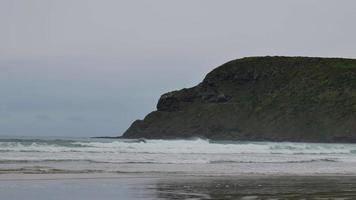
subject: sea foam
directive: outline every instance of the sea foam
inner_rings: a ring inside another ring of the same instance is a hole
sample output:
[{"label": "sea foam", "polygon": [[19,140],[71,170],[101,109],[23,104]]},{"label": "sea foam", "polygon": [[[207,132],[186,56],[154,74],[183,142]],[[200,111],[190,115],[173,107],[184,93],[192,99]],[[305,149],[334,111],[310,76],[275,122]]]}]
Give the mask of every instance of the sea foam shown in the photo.
[{"label": "sea foam", "polygon": [[30,140],[9,139],[5,140],[0,140],[0,163],[13,162],[42,162],[84,161],[101,163],[162,163],[166,164],[173,163],[177,164],[182,163],[204,163],[208,164],[227,163],[292,163],[315,162],[356,162],[356,145],[352,144],[333,144],[311,143],[298,143],[284,142],[280,143],[272,142],[247,142],[225,141],[212,141],[203,139],[185,140],[97,140]]}]

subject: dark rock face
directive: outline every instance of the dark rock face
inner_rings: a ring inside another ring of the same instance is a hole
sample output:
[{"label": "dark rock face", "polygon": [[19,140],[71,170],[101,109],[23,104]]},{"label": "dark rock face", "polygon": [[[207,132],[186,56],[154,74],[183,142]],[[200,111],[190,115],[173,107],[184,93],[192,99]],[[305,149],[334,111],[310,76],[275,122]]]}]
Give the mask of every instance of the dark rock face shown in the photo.
[{"label": "dark rock face", "polygon": [[251,57],[231,61],[211,71],[200,84],[194,87],[171,92],[162,95],[157,104],[157,110],[147,115],[144,120],[136,120],[122,137],[127,138],[162,138],[171,139],[178,138],[201,137],[216,139],[287,141],[326,142],[356,142],[356,60],[350,59],[293,57]]}]

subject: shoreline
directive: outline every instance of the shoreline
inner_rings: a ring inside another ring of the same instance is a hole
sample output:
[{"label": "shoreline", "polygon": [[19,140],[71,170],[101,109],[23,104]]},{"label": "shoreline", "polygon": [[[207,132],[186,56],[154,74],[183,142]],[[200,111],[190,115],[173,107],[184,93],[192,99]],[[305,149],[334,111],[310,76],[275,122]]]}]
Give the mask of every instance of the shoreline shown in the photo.
[{"label": "shoreline", "polygon": [[80,180],[103,179],[125,179],[129,178],[136,179],[166,179],[170,178],[189,179],[234,179],[275,178],[288,178],[292,177],[305,178],[355,178],[356,181],[356,174],[295,174],[260,174],[256,173],[246,174],[203,174],[195,173],[197,174],[181,173],[137,173],[126,172],[122,173],[41,173],[43,174],[35,173],[18,173],[0,174],[0,181],[9,181],[32,180]]},{"label": "shoreline", "polygon": [[155,137],[151,138],[143,137],[135,137],[113,136],[93,136],[88,138],[91,139],[114,139],[121,140],[119,139],[126,140],[137,140],[141,141],[152,140],[160,140],[175,141],[184,140],[189,141],[201,139],[199,140],[205,140],[219,142],[231,141],[232,142],[236,142],[255,143],[253,142],[261,143],[266,142],[266,143],[270,142],[287,143],[299,143],[320,144],[356,144],[356,139],[354,140],[283,140],[263,139],[259,139],[249,140],[245,139],[227,138],[215,138],[201,137],[201,135],[192,135],[194,136],[184,137]]},{"label": "shoreline", "polygon": [[119,199],[132,200],[142,199],[151,200],[195,199],[199,200],[208,199],[222,199],[226,200],[245,199],[345,199],[353,199],[356,195],[356,176],[350,176],[330,174],[326,175],[307,176],[285,175],[268,175],[246,174],[242,175],[234,174],[230,176],[204,176],[200,175],[151,173],[142,174],[134,173],[124,174],[120,173],[114,174],[111,173],[107,174],[12,174],[0,175],[0,199],[21,199],[34,200],[63,199],[94,200],[98,199],[107,200],[115,200]]}]

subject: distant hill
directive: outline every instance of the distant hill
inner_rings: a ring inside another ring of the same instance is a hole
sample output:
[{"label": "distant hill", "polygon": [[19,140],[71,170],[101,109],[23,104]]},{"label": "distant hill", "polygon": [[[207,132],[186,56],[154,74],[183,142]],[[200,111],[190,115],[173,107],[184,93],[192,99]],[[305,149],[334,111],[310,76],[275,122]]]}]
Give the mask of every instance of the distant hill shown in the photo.
[{"label": "distant hill", "polygon": [[122,138],[154,138],[167,139],[201,137],[212,139],[231,140],[276,141],[329,142],[356,142],[356,59],[298,57],[248,57],[228,62],[210,72],[201,83],[194,87],[171,92],[162,95],[158,102],[157,111],[153,111],[142,120],[136,120],[124,134]]}]

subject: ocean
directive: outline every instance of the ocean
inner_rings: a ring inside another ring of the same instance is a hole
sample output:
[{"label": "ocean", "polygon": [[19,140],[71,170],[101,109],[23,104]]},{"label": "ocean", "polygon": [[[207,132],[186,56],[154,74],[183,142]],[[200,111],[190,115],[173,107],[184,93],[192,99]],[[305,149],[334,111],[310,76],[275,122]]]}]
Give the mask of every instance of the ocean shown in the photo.
[{"label": "ocean", "polygon": [[289,142],[250,142],[228,141],[216,141],[203,139],[181,140],[155,140],[133,139],[101,139],[79,138],[5,138],[0,139],[0,174],[15,173],[180,173],[196,175],[239,175],[248,174],[271,175],[352,175],[356,175],[356,144],[295,143]]},{"label": "ocean", "polygon": [[183,199],[222,199],[226,200],[243,199],[269,199],[356,199],[356,144],[293,143],[289,142],[257,142],[217,141],[201,139],[184,140],[104,139],[76,138],[53,138],[37,137],[27,138],[1,137],[0,142],[0,199],[15,200],[19,199],[36,200],[63,200],[67,199],[88,200],[118,200],[135,200],[140,199],[153,200],[160,199],[164,200]]}]

